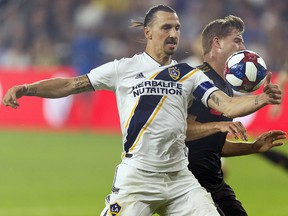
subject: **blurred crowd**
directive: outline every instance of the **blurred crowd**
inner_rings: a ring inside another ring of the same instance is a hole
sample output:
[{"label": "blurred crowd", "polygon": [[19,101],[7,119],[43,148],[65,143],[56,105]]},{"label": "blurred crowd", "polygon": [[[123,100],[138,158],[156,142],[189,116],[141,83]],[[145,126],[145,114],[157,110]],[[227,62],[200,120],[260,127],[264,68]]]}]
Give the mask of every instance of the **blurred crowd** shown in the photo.
[{"label": "blurred crowd", "polygon": [[25,67],[31,65],[40,66],[73,65],[79,74],[87,73],[91,69],[101,64],[116,58],[129,57],[144,50],[143,35],[141,29],[129,28],[130,20],[143,18],[148,8],[156,4],[168,4],[176,10],[182,23],[180,46],[174,58],[180,61],[189,57],[195,55],[192,44],[207,23],[214,19],[223,17],[230,14],[240,16],[246,24],[246,30],[243,36],[246,48],[257,52],[264,58],[269,69],[273,71],[279,71],[282,67],[287,58],[288,42],[288,5],[286,0],[204,0],[144,0],[140,1],[136,0],[0,0],[0,21],[1,25],[0,36],[0,66],[15,67]]}]

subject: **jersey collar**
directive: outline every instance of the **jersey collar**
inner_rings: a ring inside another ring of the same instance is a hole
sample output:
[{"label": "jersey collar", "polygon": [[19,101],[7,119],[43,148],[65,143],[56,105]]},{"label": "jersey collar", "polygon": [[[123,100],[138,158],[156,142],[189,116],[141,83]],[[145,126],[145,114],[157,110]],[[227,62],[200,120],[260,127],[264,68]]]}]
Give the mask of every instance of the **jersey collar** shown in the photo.
[{"label": "jersey collar", "polygon": [[156,64],[154,65],[160,67],[164,66],[167,67],[177,64],[177,61],[172,59],[170,64],[168,65],[162,65],[152,57],[146,52],[143,52],[144,55],[147,60],[151,62],[151,64]]}]

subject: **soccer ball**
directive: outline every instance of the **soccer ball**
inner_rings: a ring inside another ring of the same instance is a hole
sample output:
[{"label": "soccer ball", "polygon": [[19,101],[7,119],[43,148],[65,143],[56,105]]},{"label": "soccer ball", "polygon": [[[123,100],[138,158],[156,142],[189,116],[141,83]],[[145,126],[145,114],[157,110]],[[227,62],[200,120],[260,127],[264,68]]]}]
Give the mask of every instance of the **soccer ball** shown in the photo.
[{"label": "soccer ball", "polygon": [[224,74],[227,82],[231,85],[232,89],[238,92],[245,93],[252,92],[260,88],[264,81],[267,73],[267,68],[265,62],[262,57],[261,57],[256,53],[252,51],[248,50],[241,50],[231,55],[227,60],[225,64]]}]

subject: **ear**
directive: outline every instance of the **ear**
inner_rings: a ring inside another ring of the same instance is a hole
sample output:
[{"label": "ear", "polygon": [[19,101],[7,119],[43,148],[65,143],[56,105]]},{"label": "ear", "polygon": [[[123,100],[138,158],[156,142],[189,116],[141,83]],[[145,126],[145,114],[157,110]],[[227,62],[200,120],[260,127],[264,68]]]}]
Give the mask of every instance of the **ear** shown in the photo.
[{"label": "ear", "polygon": [[151,40],[152,39],[152,35],[151,30],[149,27],[145,27],[144,30],[144,34],[146,39]]},{"label": "ear", "polygon": [[217,48],[221,48],[220,38],[216,36],[216,37],[213,38],[212,42],[212,46],[216,47]]}]

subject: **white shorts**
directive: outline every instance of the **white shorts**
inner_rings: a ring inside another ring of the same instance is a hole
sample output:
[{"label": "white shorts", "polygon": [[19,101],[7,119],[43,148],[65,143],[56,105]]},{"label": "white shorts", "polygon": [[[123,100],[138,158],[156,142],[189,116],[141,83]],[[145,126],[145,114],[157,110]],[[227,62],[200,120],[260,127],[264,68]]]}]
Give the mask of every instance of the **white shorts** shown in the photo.
[{"label": "white shorts", "polygon": [[168,173],[157,173],[144,171],[122,163],[116,169],[112,191],[106,207],[101,214],[104,216],[150,216],[156,213],[162,216],[216,216],[220,216],[209,193],[203,188],[200,185],[191,172],[187,169],[181,171]]}]

